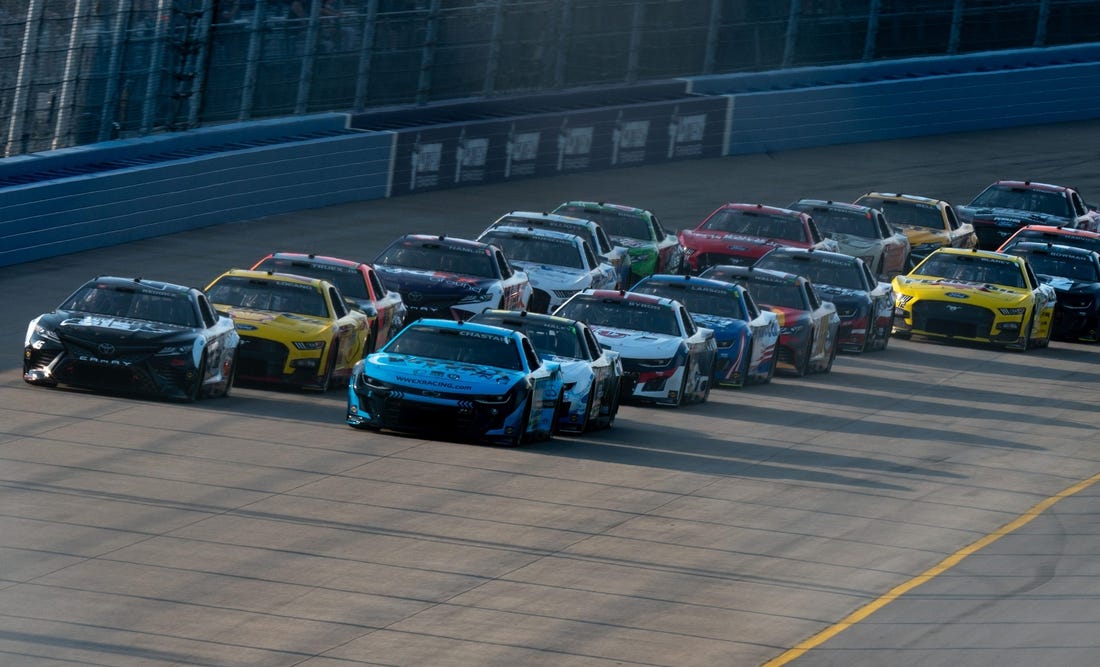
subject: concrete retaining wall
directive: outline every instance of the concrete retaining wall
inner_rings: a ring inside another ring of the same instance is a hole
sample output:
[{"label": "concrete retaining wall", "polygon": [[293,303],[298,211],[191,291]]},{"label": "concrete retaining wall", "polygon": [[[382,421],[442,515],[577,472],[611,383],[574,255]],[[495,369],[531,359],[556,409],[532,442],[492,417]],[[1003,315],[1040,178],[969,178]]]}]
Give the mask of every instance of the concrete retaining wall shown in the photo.
[{"label": "concrete retaining wall", "polygon": [[660,162],[1100,117],[1093,95],[1100,89],[1100,44],[695,78],[607,91],[582,91],[509,100],[489,100],[351,115],[335,113],[235,124],[132,140],[116,141],[0,160],[0,265],[12,264],[210,225],[323,206],[473,184]]}]

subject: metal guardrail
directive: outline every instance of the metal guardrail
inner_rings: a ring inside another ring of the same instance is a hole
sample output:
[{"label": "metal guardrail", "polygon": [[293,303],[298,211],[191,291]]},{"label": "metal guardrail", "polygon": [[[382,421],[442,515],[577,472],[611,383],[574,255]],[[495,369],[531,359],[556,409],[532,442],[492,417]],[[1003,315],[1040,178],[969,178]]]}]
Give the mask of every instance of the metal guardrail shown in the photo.
[{"label": "metal guardrail", "polygon": [[0,148],[9,156],[235,121],[313,113],[424,106],[442,101],[487,98],[712,74],[745,72],[1094,42],[1100,3],[1089,0],[0,0]]}]

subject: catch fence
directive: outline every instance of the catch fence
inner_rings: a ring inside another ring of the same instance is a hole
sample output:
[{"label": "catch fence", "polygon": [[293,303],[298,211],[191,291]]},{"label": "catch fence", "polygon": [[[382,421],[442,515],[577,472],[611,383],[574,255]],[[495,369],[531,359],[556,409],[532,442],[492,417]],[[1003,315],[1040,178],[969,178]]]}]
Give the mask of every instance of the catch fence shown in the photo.
[{"label": "catch fence", "polygon": [[1094,42],[1100,19],[1100,2],[1083,0],[0,0],[0,148],[9,156],[228,122],[330,111],[358,111],[636,83],[682,77]]}]

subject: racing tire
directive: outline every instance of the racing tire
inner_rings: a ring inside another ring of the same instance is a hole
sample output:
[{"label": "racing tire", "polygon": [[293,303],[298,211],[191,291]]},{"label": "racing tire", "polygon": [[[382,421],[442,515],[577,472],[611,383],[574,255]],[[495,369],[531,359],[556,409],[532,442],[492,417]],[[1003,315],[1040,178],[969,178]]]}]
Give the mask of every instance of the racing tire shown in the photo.
[{"label": "racing tire", "polygon": [[531,397],[529,396],[523,412],[523,416],[520,423],[520,429],[512,444],[516,447],[524,446],[529,444],[533,441],[527,433],[528,423],[529,425],[532,410]]},{"label": "racing tire", "polygon": [[332,381],[336,363],[336,342],[335,340],[330,343],[330,352],[326,363],[327,368],[323,379],[319,386],[320,393],[327,393],[332,387]]},{"label": "racing tire", "polygon": [[189,403],[193,403],[199,401],[202,397],[203,393],[207,362],[205,354],[204,354],[197,371],[194,385],[188,389],[185,401]]},{"label": "racing tire", "polygon": [[885,351],[889,344],[890,339],[892,336],[892,326],[888,325],[883,328],[883,334],[880,342],[876,350]]},{"label": "racing tire", "polygon": [[607,417],[599,424],[599,429],[608,429],[612,427],[616,418],[620,403],[621,395],[622,379],[614,383],[613,392]]},{"label": "racing tire", "polygon": [[689,361],[684,367],[681,382],[677,396],[676,401],[672,403],[672,407],[679,407],[685,403],[684,398],[688,384],[688,380],[691,370]]},{"label": "racing tire", "polygon": [[834,339],[834,344],[826,364],[819,372],[822,374],[830,373],[833,367],[836,358],[838,353],[838,348]]},{"label": "racing tire", "polygon": [[230,395],[234,384],[236,380],[237,366],[237,357],[235,353],[225,381],[225,385],[221,393],[219,394],[219,398],[228,398]]},{"label": "racing tire", "polygon": [[796,377],[803,377],[807,375],[809,371],[810,355],[811,357],[813,346],[813,340],[810,338],[804,350],[801,351],[794,367],[794,373]]},{"label": "racing tire", "polygon": [[709,375],[707,375],[702,378],[706,383],[706,387],[701,396],[696,403],[701,404],[705,404],[709,399],[714,380],[713,379],[713,368],[716,364],[716,359],[711,365],[712,369]]},{"label": "racing tire", "polygon": [[579,426],[577,433],[584,433],[594,429],[595,425],[592,423],[593,421],[590,417],[596,389],[595,382],[593,381],[590,386],[588,398],[586,402],[583,420]]},{"label": "racing tire", "polygon": [[763,379],[758,381],[757,384],[763,385],[770,384],[775,375],[776,370],[777,360],[776,354],[777,353],[773,352],[773,357],[770,362],[770,366],[767,375]]}]

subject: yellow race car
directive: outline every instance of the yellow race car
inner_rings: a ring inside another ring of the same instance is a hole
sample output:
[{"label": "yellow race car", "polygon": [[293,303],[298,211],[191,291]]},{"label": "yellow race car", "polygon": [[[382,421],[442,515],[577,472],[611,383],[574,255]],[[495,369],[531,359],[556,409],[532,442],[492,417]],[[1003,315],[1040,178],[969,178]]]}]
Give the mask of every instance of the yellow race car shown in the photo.
[{"label": "yellow race car", "polygon": [[1056,297],[1053,287],[1040,282],[1024,258],[997,252],[943,248],[932,253],[908,274],[894,278],[895,304],[893,330],[895,336],[907,337],[913,334],[939,338],[999,344],[1012,349],[1024,350],[1049,344]]},{"label": "yellow race car", "polygon": [[334,285],[324,280],[282,273],[234,269],[223,274],[206,287],[207,297],[216,309],[229,315],[233,320],[241,342],[238,354],[237,378],[242,381],[297,386],[325,390],[335,383],[346,383],[356,362],[365,357],[370,330],[370,317],[359,310],[350,308]]}]

